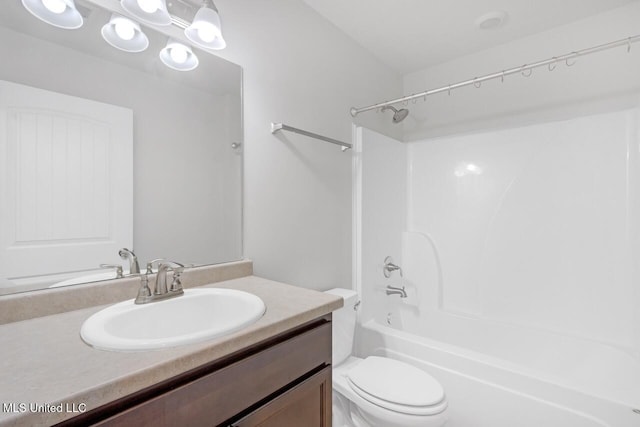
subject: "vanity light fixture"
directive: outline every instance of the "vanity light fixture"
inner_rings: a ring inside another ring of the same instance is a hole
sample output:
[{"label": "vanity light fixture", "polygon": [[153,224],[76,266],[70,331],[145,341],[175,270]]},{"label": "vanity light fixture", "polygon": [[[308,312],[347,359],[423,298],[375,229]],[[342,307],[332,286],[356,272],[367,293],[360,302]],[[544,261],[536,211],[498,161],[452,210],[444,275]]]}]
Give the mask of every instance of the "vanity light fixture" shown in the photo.
[{"label": "vanity light fixture", "polygon": [[222,35],[220,17],[217,9],[211,0],[210,7],[206,4],[198,10],[191,25],[185,29],[184,33],[189,40],[200,47],[217,50],[226,48],[226,43]]},{"label": "vanity light fixture", "polygon": [[80,13],[76,8],[74,0],[22,0],[23,6],[33,15],[44,22],[59,28],[68,29],[75,29],[80,28],[83,24],[83,18]]},{"label": "vanity light fixture", "polygon": [[171,17],[167,9],[166,0],[121,0],[121,5],[123,9],[134,16],[143,23],[151,25],[167,26],[171,24]]},{"label": "vanity light fixture", "polygon": [[101,33],[105,41],[115,48],[123,51],[136,53],[144,51],[149,46],[149,41],[147,37],[141,29],[138,23],[120,15],[114,13],[111,17],[110,21],[102,27]]},{"label": "vanity light fixture", "polygon": [[162,62],[168,67],[178,71],[189,71],[195,69],[199,63],[197,56],[193,52],[190,46],[185,45],[174,39],[170,38],[165,48],[162,49],[159,55]]}]

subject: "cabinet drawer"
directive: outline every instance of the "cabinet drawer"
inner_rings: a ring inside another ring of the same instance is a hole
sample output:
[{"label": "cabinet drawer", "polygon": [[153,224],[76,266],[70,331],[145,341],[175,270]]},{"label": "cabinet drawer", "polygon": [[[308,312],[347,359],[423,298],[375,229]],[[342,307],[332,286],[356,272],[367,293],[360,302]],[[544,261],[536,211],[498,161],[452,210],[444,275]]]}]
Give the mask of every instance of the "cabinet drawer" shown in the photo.
[{"label": "cabinet drawer", "polygon": [[331,395],[332,381],[332,366],[328,366],[309,378],[236,422],[232,423],[229,427],[301,427],[327,427],[331,426],[331,410],[332,400]]},{"label": "cabinet drawer", "polygon": [[149,425],[154,427],[183,425],[196,426],[215,426],[240,413],[247,408],[283,389],[296,380],[320,366],[331,365],[331,323],[328,322],[285,341],[274,345],[260,352],[226,366],[214,372],[162,394],[96,424],[100,426],[140,426]]}]

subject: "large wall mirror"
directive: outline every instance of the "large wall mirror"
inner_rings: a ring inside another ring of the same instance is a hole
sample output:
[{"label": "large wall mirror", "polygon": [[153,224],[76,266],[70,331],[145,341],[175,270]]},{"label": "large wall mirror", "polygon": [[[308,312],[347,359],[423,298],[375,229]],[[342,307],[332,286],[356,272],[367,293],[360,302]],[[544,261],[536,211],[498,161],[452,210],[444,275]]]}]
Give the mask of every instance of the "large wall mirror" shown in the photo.
[{"label": "large wall mirror", "polygon": [[0,202],[0,295],[115,278],[116,268],[101,269],[100,264],[121,265],[125,275],[129,273],[129,260],[120,256],[122,247],[135,253],[143,273],[147,262],[160,257],[192,265],[214,264],[242,259],[242,100],[241,96],[242,68],[203,50],[193,49],[200,62],[192,71],[177,71],[164,65],[157,54],[167,45],[168,36],[142,25],[150,45],[141,53],[123,52],[107,44],[100,31],[112,16],[112,10],[103,9],[106,0],[75,2],[84,19],[83,27],[73,30],[60,29],[34,18],[18,0],[6,0],[0,13]]}]

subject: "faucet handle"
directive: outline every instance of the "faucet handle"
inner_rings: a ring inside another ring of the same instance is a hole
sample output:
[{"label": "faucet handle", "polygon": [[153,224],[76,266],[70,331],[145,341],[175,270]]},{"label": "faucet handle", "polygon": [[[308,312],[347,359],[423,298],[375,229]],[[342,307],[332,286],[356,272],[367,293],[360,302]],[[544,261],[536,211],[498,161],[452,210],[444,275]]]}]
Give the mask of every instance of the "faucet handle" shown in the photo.
[{"label": "faucet handle", "polygon": [[119,279],[124,277],[122,265],[112,264],[99,264],[100,268],[107,269],[115,269],[116,271],[116,278]]},{"label": "faucet handle", "polygon": [[169,289],[170,292],[182,292],[183,290],[180,276],[182,272],[182,270],[175,270],[173,275],[173,279]]},{"label": "faucet handle", "polygon": [[403,277],[403,273],[401,267],[397,266],[399,265],[394,264],[392,257],[388,256],[387,256],[384,261],[383,273],[386,278],[390,277],[392,272],[395,271],[399,271],[400,277]]},{"label": "faucet handle", "polygon": [[134,302],[136,304],[143,304],[149,302],[152,298],[151,290],[148,285],[148,278],[147,274],[140,274],[141,281],[141,285],[138,292],[137,296]]}]

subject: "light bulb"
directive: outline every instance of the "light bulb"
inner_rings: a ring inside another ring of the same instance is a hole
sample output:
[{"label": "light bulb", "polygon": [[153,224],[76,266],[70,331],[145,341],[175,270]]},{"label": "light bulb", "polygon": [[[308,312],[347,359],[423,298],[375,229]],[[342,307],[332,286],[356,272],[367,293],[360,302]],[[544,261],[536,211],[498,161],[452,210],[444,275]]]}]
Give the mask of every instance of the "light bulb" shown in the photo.
[{"label": "light bulb", "polygon": [[159,1],[157,0],[137,0],[138,6],[145,12],[151,14],[155,13],[159,8]]},{"label": "light bulb", "polygon": [[207,43],[211,42],[215,39],[217,35],[215,30],[213,26],[211,25],[202,25],[197,29],[198,36],[201,40]]},{"label": "light bulb", "polygon": [[65,2],[61,0],[42,0],[42,3],[46,9],[53,13],[57,14],[61,14],[62,13],[66,10],[67,6]]},{"label": "light bulb", "polygon": [[114,26],[114,29],[119,38],[127,41],[132,39],[135,35],[135,29],[134,25],[131,21],[124,19],[118,19]]},{"label": "light bulb", "polygon": [[176,44],[169,49],[170,56],[172,60],[176,63],[181,64],[185,63],[188,57],[188,53],[187,50],[184,46]]}]

